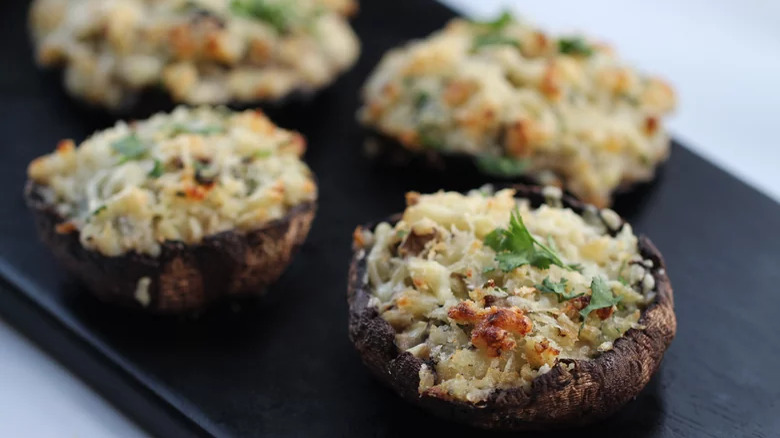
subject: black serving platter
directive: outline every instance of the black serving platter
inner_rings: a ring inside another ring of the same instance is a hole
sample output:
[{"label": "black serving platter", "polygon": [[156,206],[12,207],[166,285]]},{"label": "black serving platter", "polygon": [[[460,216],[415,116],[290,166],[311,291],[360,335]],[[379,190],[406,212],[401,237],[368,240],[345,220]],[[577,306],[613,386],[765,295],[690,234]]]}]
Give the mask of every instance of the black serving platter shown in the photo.
[{"label": "black serving platter", "polygon": [[[27,1],[2,1],[0,37],[5,64],[0,71],[0,132],[3,136],[0,169],[0,313],[151,432],[162,437],[197,436],[354,437],[504,435],[479,432],[430,417],[402,401],[370,377],[347,338],[346,276],[353,226],[400,211],[406,190],[466,189],[481,182],[469,175],[432,175],[371,162],[362,153],[363,134],[354,120],[360,85],[385,50],[408,39],[423,36],[443,25],[454,13],[433,1],[364,1],[355,25],[363,40],[364,52],[360,65],[309,103],[278,115],[282,123],[305,132],[311,143],[306,157],[321,182],[321,207],[310,237],[283,278],[259,301],[224,304],[197,318],[161,318],[105,307],[87,295],[63,273],[36,237],[22,198],[26,164],[34,157],[51,150],[61,137],[80,139],[108,122],[65,97],[56,79],[35,69],[25,31]],[[620,199],[616,209],[652,238],[666,257],[675,292],[679,331],[658,373],[641,395],[609,420],[575,432],[578,437],[761,437],[780,436],[780,339],[776,322],[780,303],[780,206],[678,144],[658,183]]]}]

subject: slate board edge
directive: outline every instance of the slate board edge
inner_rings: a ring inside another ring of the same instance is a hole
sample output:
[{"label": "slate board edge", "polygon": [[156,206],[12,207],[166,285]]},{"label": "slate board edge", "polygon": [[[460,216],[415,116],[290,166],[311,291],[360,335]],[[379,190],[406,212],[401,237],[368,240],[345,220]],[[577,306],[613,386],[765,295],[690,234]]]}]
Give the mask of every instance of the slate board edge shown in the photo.
[{"label": "slate board edge", "polygon": [[[175,394],[167,394],[145,384],[143,376],[126,363],[116,357],[97,339],[88,333],[81,333],[66,321],[60,319],[42,302],[33,299],[24,292],[23,281],[14,281],[14,276],[0,262],[0,316],[25,334],[114,405],[151,433],[160,436],[224,436],[218,426],[191,415],[197,413],[197,407],[175,402]],[[686,146],[684,151],[694,155],[702,161],[702,165],[715,167],[731,177],[731,182],[746,188],[775,205],[775,200],[753,187]],[[451,10],[449,6],[441,5]]]},{"label": "slate board edge", "polygon": [[147,385],[134,373],[121,364],[112,360],[94,340],[78,336],[68,324],[62,321],[38,302],[32,299],[18,287],[11,283],[3,272],[0,276],[0,317],[85,383],[113,406],[153,436],[168,437],[195,437],[218,436],[211,427],[193,418],[170,402],[165,396]]}]

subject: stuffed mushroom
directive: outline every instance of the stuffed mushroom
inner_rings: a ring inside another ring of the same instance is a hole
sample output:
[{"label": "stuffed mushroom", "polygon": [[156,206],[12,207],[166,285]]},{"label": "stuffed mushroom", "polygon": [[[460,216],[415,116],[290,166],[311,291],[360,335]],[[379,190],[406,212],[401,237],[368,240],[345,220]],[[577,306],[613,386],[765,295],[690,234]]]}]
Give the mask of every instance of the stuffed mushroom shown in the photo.
[{"label": "stuffed mushroom", "polygon": [[306,147],[303,136],[277,127],[260,112],[205,108],[189,109],[181,107],[168,114],[158,114],[143,122],[123,123],[92,136],[77,147],[72,140],[61,141],[54,153],[36,159],[29,165],[26,198],[41,237],[67,269],[101,300],[162,313],[171,313],[198,310],[217,298],[260,293],[283,273],[297,247],[305,240],[314,216],[318,189],[309,167],[300,159]]},{"label": "stuffed mushroom", "polygon": [[264,101],[278,101],[294,94],[308,94],[333,82],[338,75],[353,65],[359,55],[359,43],[346,18],[358,8],[354,0],[115,0],[34,0],[30,14],[30,24],[39,65],[63,67],[65,86],[70,93],[92,104],[120,111],[132,107],[137,97],[148,90],[161,89],[176,102],[192,104],[252,103]]},{"label": "stuffed mushroom", "polygon": [[506,14],[493,22],[471,22],[458,18],[430,37],[390,51],[382,60],[366,84],[359,118],[375,139],[386,145],[435,158],[440,162],[447,158],[466,156],[484,174],[512,179],[520,177],[542,183],[562,187],[589,203],[602,207],[610,205],[613,192],[653,178],[656,167],[669,156],[669,138],[663,126],[663,119],[675,106],[675,95],[670,86],[659,78],[641,74],[618,59],[608,46],[579,35],[553,36],[526,22]]},{"label": "stuffed mushroom", "polygon": [[462,193],[408,194],[405,212],[375,226],[359,227],[354,234],[355,251],[349,278],[350,337],[370,370],[404,398],[439,415],[479,427],[510,430],[551,428],[584,424],[608,416],[639,393],[656,370],[676,331],[672,291],[661,254],[646,237],[639,237],[612,210],[595,208],[562,195],[558,188],[518,188],[492,192],[485,190]]}]

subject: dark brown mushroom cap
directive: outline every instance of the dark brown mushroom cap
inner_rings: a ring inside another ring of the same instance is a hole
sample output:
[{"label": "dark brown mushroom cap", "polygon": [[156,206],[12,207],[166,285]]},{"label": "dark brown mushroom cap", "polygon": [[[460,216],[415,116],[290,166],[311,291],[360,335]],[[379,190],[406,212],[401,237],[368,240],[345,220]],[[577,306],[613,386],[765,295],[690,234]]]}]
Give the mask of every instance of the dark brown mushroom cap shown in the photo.
[{"label": "dark brown mushroom cap", "polygon": [[[303,203],[293,208],[284,218],[270,222],[259,228],[246,232],[229,231],[205,237],[201,243],[190,245],[179,242],[165,242],[158,257],[132,252],[116,257],[108,257],[84,247],[80,242],[78,230],[65,234],[56,231],[56,226],[65,220],[41,197],[39,185],[29,181],[25,190],[26,201],[34,216],[35,223],[40,237],[66,269],[87,286],[88,290],[103,301],[129,307],[140,308],[157,313],[181,313],[198,311],[217,299],[231,296],[258,295],[264,293],[264,288],[278,279],[287,267],[296,249],[302,244],[309,232],[316,210],[316,202]],[[144,305],[136,297],[137,282],[145,276],[151,280],[148,289],[149,302]]]},{"label": "dark brown mushroom cap", "polygon": [[[529,390],[518,388],[494,391],[484,403],[476,404],[418,393],[419,371],[424,362],[409,353],[400,351],[394,342],[396,331],[368,303],[371,296],[366,273],[366,249],[356,249],[350,268],[348,284],[349,324],[349,335],[365,363],[378,378],[407,400],[442,417],[483,428],[511,430],[546,429],[582,425],[607,417],[637,395],[643,389],[659,366],[663,355],[676,333],[676,321],[673,306],[673,293],[662,256],[648,238],[640,236],[639,249],[642,256],[653,261],[653,267],[650,271],[655,280],[657,297],[642,313],[639,324],[646,326],[644,330],[631,329],[614,342],[614,348],[590,360],[561,359],[552,370],[534,379]],[[517,186],[517,197],[529,199],[534,207],[545,202],[540,188]],[[587,206],[573,198],[564,196],[563,205],[581,214]],[[390,221],[397,222],[400,217],[394,216]]]}]

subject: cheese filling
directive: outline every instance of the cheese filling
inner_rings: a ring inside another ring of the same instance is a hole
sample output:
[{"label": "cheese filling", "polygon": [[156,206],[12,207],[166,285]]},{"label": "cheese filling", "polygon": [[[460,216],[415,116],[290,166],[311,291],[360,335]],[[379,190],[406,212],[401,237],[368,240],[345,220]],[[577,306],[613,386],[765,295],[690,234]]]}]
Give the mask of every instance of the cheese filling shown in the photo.
[{"label": "cheese filling", "polygon": [[675,106],[675,96],[669,85],[657,78],[640,74],[617,58],[610,48],[582,37],[553,36],[526,22],[506,15],[491,23],[477,23],[456,19],[445,28],[427,38],[390,51],[382,60],[366,84],[363,94],[364,105],[360,113],[362,123],[397,140],[408,149],[463,153],[475,156],[484,172],[506,176],[529,176],[547,184],[562,185],[588,202],[600,206],[609,206],[611,193],[621,185],[651,179],[657,164],[665,160],[669,153],[669,140],[661,121]]},{"label": "cheese filling", "polygon": [[82,246],[108,256],[117,256],[131,251],[156,256],[165,241],[178,241],[190,244],[200,243],[204,237],[227,231],[243,232],[259,228],[270,221],[284,217],[294,206],[317,199],[317,188],[310,170],[300,159],[305,149],[305,141],[300,134],[278,128],[261,113],[253,111],[237,112],[221,109],[180,107],[169,114],[158,114],[145,121],[129,124],[120,121],[115,127],[95,134],[78,147],[70,140],[62,141],[54,153],[36,159],[29,166],[28,175],[40,188],[39,192],[65,221],[58,226],[59,233],[79,231]]},{"label": "cheese filling", "polygon": [[141,90],[158,86],[167,91],[175,101],[193,104],[212,104],[238,101],[277,100],[296,90],[309,91],[325,86],[357,60],[360,44],[345,17],[358,7],[352,0],[36,0],[31,7],[30,21],[39,63],[45,66],[63,65],[65,70],[65,85],[70,92],[93,103],[115,108],[127,104]]},{"label": "cheese filling", "polygon": [[515,200],[513,190],[503,190],[494,194],[483,191],[466,194],[443,192],[428,195],[410,194],[402,219],[394,225],[382,222],[373,231],[356,231],[356,242],[367,249],[367,275],[372,297],[369,304],[396,330],[395,345],[425,361],[420,373],[420,393],[477,403],[486,400],[494,390],[529,386],[534,378],[552,369],[560,359],[590,359],[612,348],[612,343],[631,328],[641,329],[638,323],[642,309],[655,298],[654,280],[649,270],[653,263],[639,255],[637,238],[628,224],[622,225],[614,211],[591,209],[580,215],[569,209],[556,206],[561,200],[532,209],[527,200]]}]

